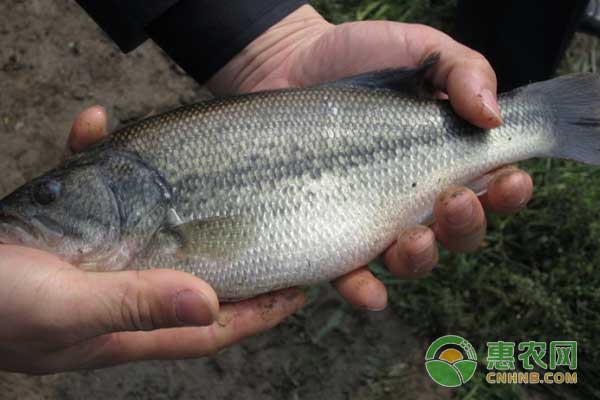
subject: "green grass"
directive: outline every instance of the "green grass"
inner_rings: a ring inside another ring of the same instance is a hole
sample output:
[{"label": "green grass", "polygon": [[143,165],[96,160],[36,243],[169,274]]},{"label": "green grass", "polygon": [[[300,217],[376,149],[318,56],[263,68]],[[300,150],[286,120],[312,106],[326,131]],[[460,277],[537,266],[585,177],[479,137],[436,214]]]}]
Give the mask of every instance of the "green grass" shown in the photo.
[{"label": "green grass", "polygon": [[341,23],[351,21],[371,19],[382,19],[403,22],[417,22],[427,24],[448,31],[452,29],[456,2],[455,0],[373,0],[366,1],[355,0],[314,0],[310,2],[329,20],[335,23]]},{"label": "green grass", "polygon": [[[596,382],[599,378],[596,367],[600,362],[600,348],[596,336],[600,329],[600,277],[595,268],[600,260],[600,171],[572,163],[552,161],[531,161],[522,166],[533,174],[536,185],[535,197],[526,210],[513,217],[490,216],[488,234],[483,248],[475,254],[463,255],[444,253],[438,269],[431,278],[419,281],[390,281],[391,303],[416,327],[416,331],[431,337],[452,333],[467,337],[479,350],[481,360],[485,359],[485,342],[494,340],[515,341],[535,340],[548,342],[552,340],[569,339],[578,341],[580,382],[576,389],[583,395],[600,397]],[[499,397],[497,393],[507,391],[507,387],[486,385],[481,381],[466,387],[457,396],[461,398],[476,386],[480,392],[476,398],[507,398],[505,392]],[[561,392],[573,392],[573,388],[557,387],[551,393],[560,398]],[[515,392],[513,398],[517,398],[521,388],[512,387]]]},{"label": "green grass", "polygon": [[[533,160],[521,165],[532,174],[535,184],[534,198],[525,211],[513,216],[489,216],[489,228],[484,247],[475,254],[465,255],[443,253],[439,267],[430,278],[417,281],[402,281],[389,276],[381,266],[374,267],[390,288],[390,301],[396,311],[414,325],[417,336],[431,339],[447,333],[462,335],[470,340],[479,351],[480,360],[486,359],[486,341],[503,340],[508,341],[573,339],[578,341],[579,383],[574,386],[558,385],[541,387],[510,385],[489,385],[483,381],[483,363],[475,380],[456,392],[456,399],[512,399],[527,398],[527,391],[535,390],[550,398],[567,398],[575,395],[582,398],[600,398],[600,343],[597,336],[600,331],[600,184],[600,169],[564,161]],[[352,0],[314,0],[313,4],[331,21],[340,22],[361,19],[384,19],[425,23],[451,32],[455,1],[381,0],[360,1]],[[582,35],[577,37],[565,56],[560,72],[596,71],[598,40]]]}]

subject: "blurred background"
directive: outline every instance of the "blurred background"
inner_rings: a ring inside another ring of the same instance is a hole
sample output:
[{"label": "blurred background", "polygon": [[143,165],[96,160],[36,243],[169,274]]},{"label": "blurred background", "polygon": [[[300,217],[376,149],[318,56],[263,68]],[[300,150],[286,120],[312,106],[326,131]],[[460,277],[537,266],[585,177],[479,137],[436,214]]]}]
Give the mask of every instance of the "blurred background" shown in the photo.
[{"label": "blurred background", "polygon": [[[522,164],[534,176],[535,197],[526,210],[515,216],[491,216],[484,248],[472,255],[443,254],[439,267],[430,278],[417,281],[401,281],[389,276],[377,263],[370,266],[386,281],[390,291],[390,307],[376,314],[351,309],[327,285],[309,289],[310,305],[278,328],[207,359],[169,362],[145,362],[96,371],[68,373],[39,377],[0,373],[0,399],[263,399],[545,399],[600,398],[600,276],[595,269],[600,263],[600,169],[547,159]],[[187,77],[150,42],[125,57],[74,2],[69,0],[0,0],[0,197],[59,162],[73,118],[82,108],[98,103],[107,107],[113,127],[183,104],[207,99],[210,94]],[[334,23],[375,18],[428,24],[458,37],[487,54],[497,68],[502,89],[555,73],[596,72],[600,47],[591,22],[581,28],[593,34],[573,33],[586,9],[577,2],[539,1],[509,17],[496,18],[514,2],[477,2],[505,4],[480,15],[475,2],[463,1],[459,6],[469,8],[457,18],[457,0],[312,0],[312,4]],[[489,385],[483,381],[487,341],[561,340],[578,340],[578,383],[574,385]],[[424,351],[433,339],[448,333],[465,336],[479,352],[480,368],[474,379],[458,390],[444,389],[431,382],[424,369]],[[541,24],[552,25],[556,34],[525,35],[515,28],[519,24],[544,28]],[[476,21],[486,29],[486,35],[473,35]]]}]

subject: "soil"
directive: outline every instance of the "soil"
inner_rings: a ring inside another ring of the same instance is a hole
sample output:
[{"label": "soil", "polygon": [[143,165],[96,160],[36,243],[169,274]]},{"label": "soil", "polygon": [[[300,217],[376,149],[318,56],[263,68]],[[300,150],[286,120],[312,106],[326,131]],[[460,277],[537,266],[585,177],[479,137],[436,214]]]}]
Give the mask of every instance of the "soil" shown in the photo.
[{"label": "soil", "polygon": [[[378,313],[350,310],[328,286],[311,291],[315,300],[307,309],[270,332],[249,339],[210,358],[168,362],[145,362],[94,371],[76,372],[34,377],[0,372],[0,399],[92,399],[96,398],[129,399],[274,399],[289,398],[298,399],[431,398],[446,397],[448,393],[434,387],[426,376],[422,360],[424,341],[409,334],[409,329],[391,309]],[[209,93],[189,78],[149,42],[127,55],[122,54],[73,0],[0,0],[0,114],[0,197],[56,164],[62,156],[72,120],[81,109],[94,104],[103,104],[109,112],[111,128],[169,108],[207,98]]]}]

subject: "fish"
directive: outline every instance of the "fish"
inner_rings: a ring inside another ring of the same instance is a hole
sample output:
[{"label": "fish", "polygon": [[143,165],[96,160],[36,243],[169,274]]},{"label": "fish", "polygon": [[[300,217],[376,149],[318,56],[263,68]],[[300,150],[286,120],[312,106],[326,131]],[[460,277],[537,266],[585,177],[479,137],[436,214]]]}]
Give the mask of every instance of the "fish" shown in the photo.
[{"label": "fish", "polygon": [[376,71],[312,87],[281,89],[214,99],[182,107],[120,128],[96,145],[62,162],[59,166],[23,185],[0,201],[0,243],[29,246],[55,254],[85,271],[110,271],[127,269],[172,268],[190,273],[210,283],[221,301],[235,301],[283,288],[309,285],[336,278],[368,263],[389,247],[404,228],[431,221],[436,194],[454,184],[481,189],[483,176],[501,166],[536,157],[569,159],[593,165],[600,165],[600,79],[592,74],[572,74],[528,85],[499,96],[504,124],[488,131],[472,125],[454,113],[448,101],[429,98],[426,77],[440,57],[435,53],[418,67]]}]

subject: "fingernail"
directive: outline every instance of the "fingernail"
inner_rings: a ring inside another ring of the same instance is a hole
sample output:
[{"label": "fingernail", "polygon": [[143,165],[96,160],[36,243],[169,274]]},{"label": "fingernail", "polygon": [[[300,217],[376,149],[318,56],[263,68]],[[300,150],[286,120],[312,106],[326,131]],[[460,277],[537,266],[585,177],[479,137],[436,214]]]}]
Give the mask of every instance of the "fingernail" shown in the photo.
[{"label": "fingernail", "polygon": [[417,225],[405,231],[403,231],[398,240],[400,242],[411,243],[411,247],[420,249],[419,251],[423,250],[429,245],[429,241],[422,239],[426,237],[430,229],[421,225]]},{"label": "fingernail", "polygon": [[387,306],[387,290],[379,290],[375,291],[369,296],[367,306],[366,304],[364,308],[369,311],[376,312],[383,311]]},{"label": "fingernail", "polygon": [[450,194],[448,202],[446,206],[446,219],[449,224],[456,228],[460,228],[470,223],[474,211],[472,201],[465,190],[460,189]]},{"label": "fingernail", "polygon": [[209,325],[216,319],[214,314],[207,299],[201,292],[190,290],[184,290],[177,294],[175,301],[176,316],[179,322],[185,325],[204,326]]},{"label": "fingernail", "polygon": [[427,237],[429,229],[423,226],[416,226],[405,232],[399,237],[398,242],[403,244],[398,246],[399,251],[406,253],[406,257],[409,263],[412,267],[413,272],[419,272],[428,262],[430,258],[428,254],[431,253],[427,250],[431,247],[431,240]]},{"label": "fingernail", "polygon": [[303,289],[297,288],[292,288],[285,291],[282,297],[297,310],[301,308],[305,303],[306,299],[305,298],[305,293]]},{"label": "fingernail", "polygon": [[362,298],[362,302],[356,305],[365,310],[376,312],[384,310],[387,306],[387,297],[388,299],[387,291],[382,282],[372,279],[366,279],[356,282],[356,293],[358,298]]},{"label": "fingernail", "polygon": [[496,98],[490,90],[484,88],[479,95],[481,99],[483,107],[483,111],[486,115],[487,119],[494,122],[498,124],[502,124],[502,119],[499,106],[497,102]]},{"label": "fingernail", "polygon": [[519,192],[519,197],[516,198],[517,202],[515,203],[515,199],[509,191],[504,194],[504,201],[508,203],[512,203],[511,206],[516,207],[523,207],[527,203],[529,195],[521,189],[527,184],[527,178],[523,173],[519,172],[511,172],[500,178],[502,180],[506,180],[510,186]]},{"label": "fingernail", "polygon": [[[424,267],[429,267],[434,256],[435,249],[429,244],[428,246],[424,247],[419,251],[412,253],[408,253],[408,260],[413,267],[413,272],[425,272],[426,268]],[[429,270],[429,268],[426,269]]]},{"label": "fingernail", "polygon": [[89,108],[96,112],[98,113],[105,114],[107,113],[107,112],[105,107],[101,105],[96,105]]}]

